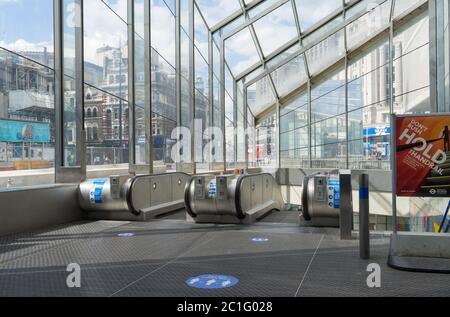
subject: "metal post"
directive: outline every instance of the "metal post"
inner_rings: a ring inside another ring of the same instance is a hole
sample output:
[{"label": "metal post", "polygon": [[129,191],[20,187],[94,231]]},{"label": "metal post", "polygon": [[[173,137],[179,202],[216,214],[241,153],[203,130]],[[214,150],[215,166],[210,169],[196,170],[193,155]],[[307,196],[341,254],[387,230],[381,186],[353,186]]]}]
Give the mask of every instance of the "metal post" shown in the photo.
[{"label": "metal post", "polygon": [[312,116],[311,87],[311,81],[309,78],[307,86],[307,93],[308,95],[307,100],[308,104],[307,107],[308,116],[307,114],[308,130],[308,168],[312,168],[312,153],[313,155],[312,148],[312,139],[313,141],[312,134]]},{"label": "metal post", "polygon": [[195,13],[194,15],[195,7],[194,0],[188,0],[189,27],[188,34],[190,40],[189,43],[189,91],[191,95],[190,109],[191,117],[191,122],[190,126],[191,134],[191,147],[190,160],[192,167],[192,172],[195,176],[197,168],[195,153],[195,120],[197,116],[196,111],[196,96],[197,94],[195,86],[196,75],[195,70],[195,49],[194,45],[195,31]]},{"label": "metal post", "polygon": [[392,200],[393,222],[392,220],[393,226],[393,233],[396,234],[398,226],[397,219],[397,167],[396,154],[397,149],[396,144],[397,140],[396,133],[397,135],[396,126],[396,115],[392,113],[391,118],[391,136],[390,140],[391,144],[391,169],[392,173],[391,177],[392,185],[391,183],[392,191]]},{"label": "metal post", "polygon": [[222,140],[223,162],[223,171],[226,172],[227,170],[227,158],[226,153],[227,149],[226,142],[226,121],[225,117],[226,113],[225,108],[225,76],[225,40],[222,39],[220,43],[220,97],[221,120],[222,136]]},{"label": "metal post", "polygon": [[340,230],[341,240],[352,240],[353,220],[353,213],[352,194],[351,173],[348,172],[347,174],[341,173],[339,177],[340,179],[340,226]]},{"label": "metal post", "polygon": [[429,39],[430,39],[429,43],[430,57],[429,61],[430,65],[429,69],[430,75],[430,99],[431,107],[434,107],[433,112],[439,112],[440,107],[439,106],[440,103],[438,91],[438,71],[437,67],[438,63],[437,58],[438,46],[437,39],[438,41],[437,34],[438,27],[437,22],[438,22],[437,13],[437,5],[436,0],[429,0]]},{"label": "metal post", "polygon": [[145,58],[144,66],[145,76],[145,86],[144,90],[145,92],[145,121],[146,156],[145,163],[148,164],[148,170],[149,174],[153,174],[153,146],[152,111],[153,113],[152,106],[152,59],[151,36],[151,7],[150,0],[145,0],[144,5],[144,43],[146,43],[144,50]]},{"label": "metal post", "polygon": [[[135,172],[136,158],[136,114],[135,107],[136,103],[135,96],[135,29],[134,0],[127,0],[127,20],[128,42],[128,115],[128,138],[129,156],[128,160],[129,164],[129,172]],[[121,141],[122,147],[123,149],[123,141]]]},{"label": "metal post", "polygon": [[360,177],[360,189],[359,193],[360,198],[359,215],[359,226],[360,248],[360,258],[367,261],[370,257],[370,242],[369,219],[369,176],[366,174],[361,174]]}]

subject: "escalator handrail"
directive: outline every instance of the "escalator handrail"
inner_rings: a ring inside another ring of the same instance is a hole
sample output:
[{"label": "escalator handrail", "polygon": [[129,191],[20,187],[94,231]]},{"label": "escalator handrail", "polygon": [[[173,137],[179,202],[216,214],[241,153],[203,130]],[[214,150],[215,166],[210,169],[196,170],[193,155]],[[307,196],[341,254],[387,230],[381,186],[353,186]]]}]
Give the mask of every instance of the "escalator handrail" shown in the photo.
[{"label": "escalator handrail", "polygon": [[241,189],[242,183],[245,179],[253,177],[266,175],[272,177],[275,181],[275,177],[272,174],[268,173],[259,173],[257,174],[251,174],[243,175],[239,177],[236,184],[235,197],[235,205],[237,216],[240,219],[245,219],[246,216],[242,209],[241,200]]},{"label": "escalator handrail", "polygon": [[128,208],[131,212],[131,213],[135,215],[139,215],[141,214],[141,210],[137,210],[134,206],[132,200],[132,195],[133,189],[136,183],[139,179],[146,178],[156,177],[166,175],[182,175],[186,176],[191,177],[189,174],[181,172],[176,172],[174,173],[163,173],[147,175],[141,175],[135,176],[130,180],[130,184],[126,191],[126,200]]},{"label": "escalator handrail", "polygon": [[185,207],[187,212],[192,218],[196,218],[197,216],[198,215],[194,213],[191,207],[190,191],[191,189],[192,183],[194,180],[193,176],[188,183],[187,181],[187,183],[185,189],[184,195]]}]

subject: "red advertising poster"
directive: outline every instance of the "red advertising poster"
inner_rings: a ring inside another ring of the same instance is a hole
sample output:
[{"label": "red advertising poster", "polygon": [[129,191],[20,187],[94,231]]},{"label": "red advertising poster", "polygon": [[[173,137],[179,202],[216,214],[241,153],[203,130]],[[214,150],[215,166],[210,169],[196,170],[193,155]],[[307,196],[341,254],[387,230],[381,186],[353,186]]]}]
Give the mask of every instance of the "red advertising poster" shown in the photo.
[{"label": "red advertising poster", "polygon": [[396,117],[396,148],[397,176],[397,196],[422,197],[450,197],[450,115],[441,115],[439,116],[418,116]]}]

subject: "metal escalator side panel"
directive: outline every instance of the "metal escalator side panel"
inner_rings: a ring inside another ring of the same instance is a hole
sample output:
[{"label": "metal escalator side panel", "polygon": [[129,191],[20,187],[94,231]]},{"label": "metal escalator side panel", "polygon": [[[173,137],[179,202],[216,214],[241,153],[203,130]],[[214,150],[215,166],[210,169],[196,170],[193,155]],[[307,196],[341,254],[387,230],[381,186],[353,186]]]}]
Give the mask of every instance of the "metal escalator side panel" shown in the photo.
[{"label": "metal escalator side panel", "polygon": [[185,184],[188,184],[191,177],[185,173],[178,172],[176,173],[167,173],[148,175],[142,175],[134,177],[131,181],[131,183],[126,191],[127,204],[130,212],[136,215],[140,215],[143,210],[162,204],[168,203],[175,200],[182,200],[184,193],[182,189],[178,194],[177,190],[177,197],[174,196],[174,189],[176,186],[181,187]]},{"label": "metal escalator side panel", "polygon": [[175,174],[171,174],[172,180],[172,200],[175,201],[183,200],[184,198],[184,192],[186,184],[188,184],[191,178],[189,175],[187,175],[180,173],[173,173]]},{"label": "metal escalator side panel", "polygon": [[278,183],[275,177],[274,178],[272,174],[271,180],[272,182],[272,196],[273,200],[278,206],[277,210],[280,211],[284,209],[285,205],[286,204],[282,194],[281,187]]},{"label": "metal escalator side panel", "polygon": [[149,178],[150,182],[150,206],[157,206],[166,203],[170,202],[172,199],[172,178],[171,174],[164,174],[162,175],[153,175]]},{"label": "metal escalator side panel", "polygon": [[311,221],[311,216],[309,212],[308,203],[308,191],[309,181],[309,177],[305,177],[303,181],[302,195],[301,199],[302,205],[302,212],[303,216],[306,221]]},{"label": "metal escalator side panel", "polygon": [[281,189],[279,185],[274,176],[270,174],[268,174],[263,176],[263,200],[268,201],[268,200],[272,201],[273,206],[274,210],[281,211],[283,208],[285,204],[284,205],[284,200],[281,193]]}]

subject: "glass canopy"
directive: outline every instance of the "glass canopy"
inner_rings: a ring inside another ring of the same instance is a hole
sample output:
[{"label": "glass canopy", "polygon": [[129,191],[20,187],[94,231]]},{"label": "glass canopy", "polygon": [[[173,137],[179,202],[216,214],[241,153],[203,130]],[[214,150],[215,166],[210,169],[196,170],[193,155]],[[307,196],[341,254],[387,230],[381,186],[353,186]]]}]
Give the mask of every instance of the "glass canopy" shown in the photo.
[{"label": "glass canopy", "polygon": [[[414,6],[423,1],[418,0],[254,0],[195,0],[213,34],[218,48],[223,40],[225,61],[236,81],[245,80],[248,91],[247,102],[253,114],[257,115],[273,105],[278,100],[285,97],[306,83],[308,79],[321,73],[343,58],[350,51],[356,49],[381,32],[386,30],[392,20],[400,16]],[[249,75],[253,78],[248,81]]]}]

